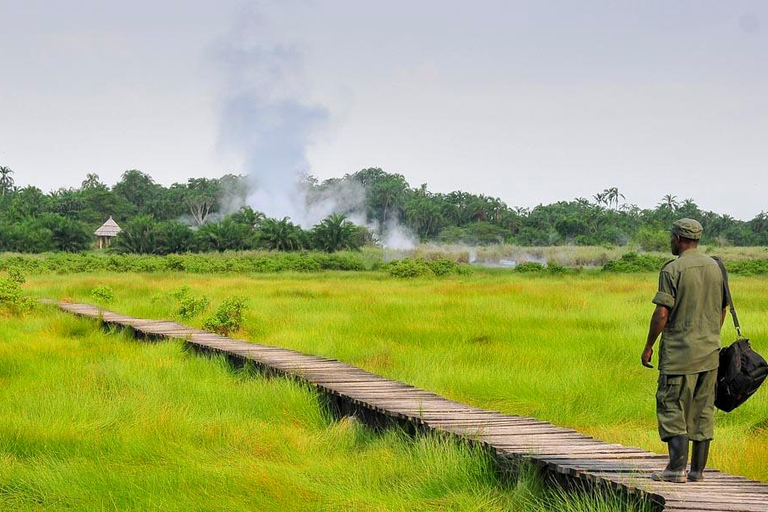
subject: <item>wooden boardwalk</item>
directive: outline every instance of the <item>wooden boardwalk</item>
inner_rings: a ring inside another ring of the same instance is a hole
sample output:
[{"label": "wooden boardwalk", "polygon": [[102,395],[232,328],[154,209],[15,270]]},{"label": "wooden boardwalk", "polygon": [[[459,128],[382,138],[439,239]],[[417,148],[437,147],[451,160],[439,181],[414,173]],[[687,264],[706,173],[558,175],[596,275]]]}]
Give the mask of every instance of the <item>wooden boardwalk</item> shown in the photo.
[{"label": "wooden boardwalk", "polygon": [[330,404],[342,413],[359,415],[369,422],[385,424],[392,421],[419,429],[452,434],[486,446],[501,460],[528,460],[544,468],[561,480],[609,487],[650,499],[665,511],[693,511],[768,512],[768,484],[708,469],[702,483],[673,484],[653,482],[649,473],[664,467],[667,457],[635,448],[602,442],[571,429],[558,427],[544,421],[477,408],[449,400],[436,394],[376,375],[336,360],[313,356],[286,349],[264,346],[221,336],[168,321],[136,319],[85,304],[51,302],[68,312],[132,329],[140,336],[154,338],[182,338],[196,348],[226,354],[234,358],[253,362],[268,372],[291,377],[311,385],[330,399]]}]

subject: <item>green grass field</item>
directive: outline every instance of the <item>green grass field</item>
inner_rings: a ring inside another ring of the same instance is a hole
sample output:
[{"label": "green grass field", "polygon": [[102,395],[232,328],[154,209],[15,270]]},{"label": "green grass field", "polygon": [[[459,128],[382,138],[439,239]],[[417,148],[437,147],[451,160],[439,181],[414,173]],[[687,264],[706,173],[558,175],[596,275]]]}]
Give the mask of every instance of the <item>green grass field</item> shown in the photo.
[{"label": "green grass field", "polygon": [[[330,357],[482,407],[541,418],[607,440],[665,453],[656,433],[654,395],[657,372],[640,367],[639,356],[644,343],[656,279],[654,275],[610,275],[592,272],[574,276],[529,276],[490,270],[444,279],[397,280],[375,272],[237,276],[168,274],[47,276],[32,277],[26,287],[37,295],[91,302],[90,290],[101,283],[113,287],[117,297],[109,308],[139,317],[174,318],[177,302],[167,295],[183,285],[190,285],[193,295],[207,295],[215,307],[225,296],[247,295],[250,306],[240,337],[260,343],[281,346]],[[711,466],[764,481],[768,480],[768,392],[762,390],[735,413],[717,415],[716,440],[712,446]],[[762,313],[768,306],[765,277],[733,277],[732,287],[745,329],[757,350],[768,354],[768,321]],[[727,343],[736,335],[727,323],[722,336]],[[185,322],[201,326],[202,316]]]},{"label": "green grass field", "polygon": [[[499,480],[487,455],[452,441],[426,435],[413,439],[393,430],[378,434],[349,420],[333,421],[323,410],[316,394],[286,379],[265,379],[252,371],[232,369],[222,358],[201,356],[185,349],[180,341],[145,345],[125,333],[102,331],[94,321],[75,318],[48,306],[22,317],[0,314],[0,510],[424,510],[619,511],[627,508],[613,496],[569,496],[547,488],[535,474],[526,471],[517,483]],[[134,277],[118,284],[124,297],[131,295],[131,283],[149,276]],[[90,286],[61,280],[56,286]],[[42,292],[44,282],[32,284]]]}]

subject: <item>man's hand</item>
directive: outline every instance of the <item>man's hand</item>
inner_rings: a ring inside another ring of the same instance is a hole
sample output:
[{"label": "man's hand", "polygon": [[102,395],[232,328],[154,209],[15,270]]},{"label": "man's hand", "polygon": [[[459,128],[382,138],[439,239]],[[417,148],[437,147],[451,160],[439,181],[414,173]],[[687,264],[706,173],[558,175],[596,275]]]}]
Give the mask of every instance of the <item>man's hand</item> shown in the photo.
[{"label": "man's hand", "polygon": [[650,363],[653,353],[653,347],[646,346],[642,353],[641,358],[642,365],[648,368],[654,368]]},{"label": "man's hand", "polygon": [[657,305],[652,316],[649,328],[649,331],[645,347],[641,356],[642,365],[648,368],[654,368],[650,363],[653,353],[653,347],[657,338],[663,331],[667,324],[669,317],[669,309],[665,306]]}]

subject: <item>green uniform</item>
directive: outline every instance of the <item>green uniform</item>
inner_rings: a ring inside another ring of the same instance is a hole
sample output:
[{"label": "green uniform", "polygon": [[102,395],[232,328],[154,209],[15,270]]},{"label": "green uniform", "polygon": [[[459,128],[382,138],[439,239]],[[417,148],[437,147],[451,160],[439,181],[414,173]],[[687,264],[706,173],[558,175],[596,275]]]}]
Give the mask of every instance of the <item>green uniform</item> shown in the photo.
[{"label": "green uniform", "polygon": [[662,335],[659,353],[659,365],[660,375],[657,396],[657,413],[660,435],[663,441],[678,435],[688,435],[691,440],[702,441],[712,439],[714,426],[714,398],[717,368],[719,363],[721,317],[725,304],[724,286],[720,268],[714,260],[695,249],[688,249],[679,258],[666,264],[660,272],[659,289],[653,300],[655,304],[667,307],[670,311],[668,321]]}]

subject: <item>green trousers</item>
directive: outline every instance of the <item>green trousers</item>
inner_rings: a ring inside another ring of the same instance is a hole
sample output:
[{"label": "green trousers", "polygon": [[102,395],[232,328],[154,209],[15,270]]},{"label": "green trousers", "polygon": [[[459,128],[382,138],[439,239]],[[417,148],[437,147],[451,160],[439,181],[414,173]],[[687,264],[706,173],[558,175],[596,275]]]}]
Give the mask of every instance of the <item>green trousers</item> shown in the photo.
[{"label": "green trousers", "polygon": [[703,441],[712,440],[714,436],[714,406],[717,369],[710,371],[687,375],[660,375],[656,397],[659,432],[662,441],[667,442],[670,438],[680,435],[687,435],[692,441]]}]

